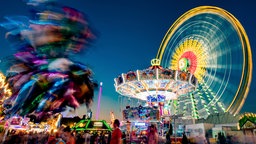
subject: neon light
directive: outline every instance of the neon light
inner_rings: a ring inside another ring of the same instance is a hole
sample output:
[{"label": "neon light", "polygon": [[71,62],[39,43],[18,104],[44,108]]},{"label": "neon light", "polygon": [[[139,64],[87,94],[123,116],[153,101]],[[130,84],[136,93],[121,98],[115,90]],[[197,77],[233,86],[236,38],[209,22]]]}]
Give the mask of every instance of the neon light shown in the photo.
[{"label": "neon light", "polygon": [[151,61],[151,65],[154,66],[160,66],[160,60],[158,59],[152,59]]},{"label": "neon light", "polygon": [[100,111],[100,103],[102,92],[102,87],[103,83],[101,81],[100,83],[100,88],[98,96],[98,102],[96,116],[96,120],[98,120],[98,118]]},{"label": "neon light", "polygon": [[95,127],[102,127],[103,125],[103,123],[101,122],[94,122],[93,125]]},{"label": "neon light", "polygon": [[[249,39],[243,27],[239,21],[230,13],[223,9],[217,7],[209,6],[202,6],[195,8],[185,13],[177,19],[169,29],[165,35],[158,50],[158,52],[156,58],[160,60],[162,64],[164,62],[164,58],[165,52],[167,52],[169,42],[174,35],[182,25],[183,24],[188,20],[196,15],[198,15],[206,13],[210,13],[219,15],[223,18],[229,21],[229,22],[237,32],[239,38],[241,43],[243,56],[243,61],[242,74],[238,88],[233,98],[232,102],[228,105],[220,106],[225,109],[227,109],[225,111],[233,114],[237,114],[239,112],[243,105],[249,91],[250,84],[252,80],[252,69],[253,65],[252,58],[251,47],[249,41]],[[204,72],[204,69],[198,73],[195,74],[200,83],[204,75],[200,75],[201,72]],[[195,51],[195,55],[196,54],[201,51]],[[190,43],[193,41],[187,41]],[[210,56],[206,56],[207,59]],[[209,91],[213,91],[210,88]],[[198,42],[203,44],[201,41]],[[214,94],[213,96],[212,94],[213,98],[214,100]],[[178,62],[178,58],[176,62]],[[169,65],[172,66],[172,64]],[[185,44],[184,42],[183,45]],[[201,73],[204,74],[206,73]]]},{"label": "neon light", "polygon": [[184,58],[189,61],[189,65],[186,69],[188,70],[195,75],[196,78],[201,82],[205,72],[206,62],[208,55],[207,51],[204,50],[204,44],[198,41],[199,40],[189,39],[185,39],[176,49],[172,58],[171,65],[171,69],[175,70],[179,70],[183,68],[178,66],[183,62],[181,61],[185,59]]},{"label": "neon light", "polygon": [[141,123],[137,122],[136,121],[135,126],[145,126],[145,123]]}]

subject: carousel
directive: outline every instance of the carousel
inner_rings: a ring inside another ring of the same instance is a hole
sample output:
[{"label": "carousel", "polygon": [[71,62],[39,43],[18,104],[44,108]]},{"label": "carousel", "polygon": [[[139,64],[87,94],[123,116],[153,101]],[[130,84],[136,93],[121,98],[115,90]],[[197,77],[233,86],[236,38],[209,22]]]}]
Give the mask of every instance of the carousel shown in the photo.
[{"label": "carousel", "polygon": [[[130,71],[126,73],[121,74],[121,75],[114,79],[116,92],[118,92],[120,95],[141,100],[146,103],[139,109],[144,109],[137,115],[142,115],[144,111],[146,113],[155,109],[159,110],[159,117],[169,116],[176,113],[176,105],[178,97],[182,95],[186,95],[195,90],[197,85],[197,80],[195,76],[188,71],[186,71],[186,63],[185,59],[180,61],[180,65],[181,69],[179,70],[174,70],[166,68],[161,67],[159,59],[153,59],[151,62],[151,67],[143,70]],[[125,112],[124,116],[126,116],[125,119],[136,117],[136,116],[129,113],[127,117]],[[158,119],[156,114],[155,119]],[[141,119],[146,119],[142,116]],[[150,107],[148,108],[141,108],[143,107]],[[136,109],[131,111],[135,111]],[[134,119],[138,120],[137,118]]]},{"label": "carousel", "polygon": [[161,67],[159,59],[153,59],[149,68],[142,70],[130,71],[121,75],[114,79],[115,83],[115,88],[117,92],[121,95],[130,99],[136,99],[142,101],[136,106],[127,105],[123,112],[123,119],[125,123],[128,134],[128,139],[132,141],[139,140],[145,136],[148,130],[148,127],[152,124],[156,125],[159,129],[163,129],[163,123],[169,123],[172,116],[176,114],[178,109],[177,104],[178,98],[184,95],[193,97],[192,92],[196,90],[197,85],[197,81],[196,77],[187,70],[187,59],[180,59],[180,70],[174,70],[166,68]]}]

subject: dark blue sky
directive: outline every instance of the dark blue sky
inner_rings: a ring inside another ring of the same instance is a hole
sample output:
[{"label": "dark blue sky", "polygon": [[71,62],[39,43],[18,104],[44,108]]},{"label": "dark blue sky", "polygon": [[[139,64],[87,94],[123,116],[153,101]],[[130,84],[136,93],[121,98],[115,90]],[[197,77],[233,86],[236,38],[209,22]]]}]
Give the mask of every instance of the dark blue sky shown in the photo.
[{"label": "dark blue sky", "polygon": [[[256,42],[255,34],[256,36],[256,10],[253,3],[240,0],[236,1],[206,0],[148,0],[89,0],[61,0],[62,3],[80,10],[86,13],[93,26],[98,32],[99,35],[97,39],[87,51],[87,52],[76,57],[76,59],[89,65],[94,72],[96,80],[103,82],[103,91],[101,105],[101,111],[100,118],[104,118],[109,119],[109,111],[113,110],[116,115],[120,115],[120,107],[118,104],[118,95],[115,91],[113,79],[122,73],[124,73],[130,70],[143,69],[150,66],[150,60],[156,56],[160,44],[165,34],[174,21],[184,13],[189,10],[198,6],[207,5],[216,6],[224,9],[228,11],[238,19],[245,29],[250,40],[253,58],[254,62],[254,57]],[[27,5],[20,0],[9,0],[1,3],[0,8],[0,20],[3,21],[3,17],[7,15],[29,15]],[[256,91],[255,77],[253,76],[250,91],[243,108],[242,108],[241,112],[249,111],[250,112],[256,112],[256,108],[255,103],[256,99],[255,95]],[[2,58],[13,53],[10,49],[10,46],[4,38],[5,30],[0,27],[0,50],[1,48],[0,58]],[[93,110],[95,110],[98,94],[96,91],[94,101]],[[81,108],[78,113],[86,112],[84,108]]]}]

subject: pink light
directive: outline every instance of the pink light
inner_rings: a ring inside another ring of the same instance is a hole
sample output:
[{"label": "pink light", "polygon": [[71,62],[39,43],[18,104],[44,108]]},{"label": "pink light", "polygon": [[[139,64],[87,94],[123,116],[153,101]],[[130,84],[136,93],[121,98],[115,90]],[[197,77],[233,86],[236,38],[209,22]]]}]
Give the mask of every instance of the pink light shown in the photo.
[{"label": "pink light", "polygon": [[163,113],[163,106],[161,105],[159,105],[160,110],[160,114],[162,117]]},{"label": "pink light", "polygon": [[98,118],[100,111],[100,103],[102,92],[102,87],[103,83],[101,81],[100,83],[100,89],[98,95],[98,102],[96,116],[96,120],[98,120]]}]

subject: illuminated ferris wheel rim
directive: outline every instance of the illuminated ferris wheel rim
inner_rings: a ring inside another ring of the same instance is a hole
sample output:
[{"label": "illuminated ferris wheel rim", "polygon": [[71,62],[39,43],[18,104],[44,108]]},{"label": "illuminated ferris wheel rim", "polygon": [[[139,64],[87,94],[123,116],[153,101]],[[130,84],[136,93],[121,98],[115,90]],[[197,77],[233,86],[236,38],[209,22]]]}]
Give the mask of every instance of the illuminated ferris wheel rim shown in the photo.
[{"label": "illuminated ferris wheel rim", "polygon": [[166,48],[172,36],[183,23],[189,19],[197,15],[206,13],[215,14],[222,17],[226,18],[227,21],[233,25],[239,37],[241,44],[242,42],[243,60],[242,74],[238,88],[234,97],[232,101],[226,110],[234,114],[237,114],[240,110],[244,103],[246,98],[249,91],[249,87],[251,82],[252,72],[252,58],[250,45],[249,40],[245,31],[243,27],[237,19],[231,14],[225,10],[217,7],[211,6],[201,6],[190,10],[179,17],[169,29],[165,36],[164,37],[161,44],[160,45],[156,58],[160,60],[162,64],[162,59]]}]

